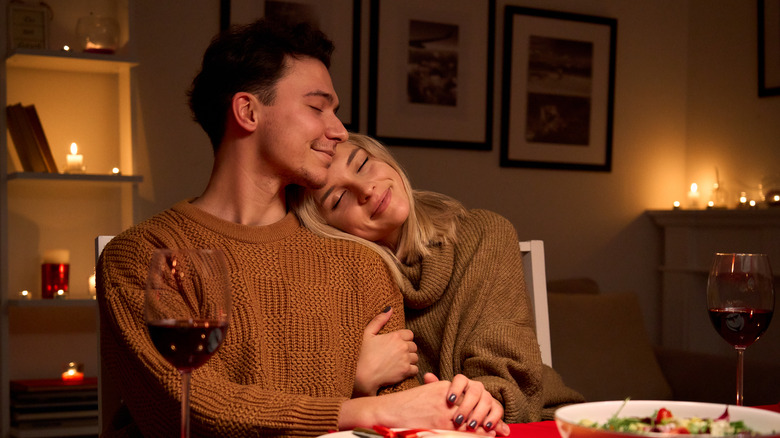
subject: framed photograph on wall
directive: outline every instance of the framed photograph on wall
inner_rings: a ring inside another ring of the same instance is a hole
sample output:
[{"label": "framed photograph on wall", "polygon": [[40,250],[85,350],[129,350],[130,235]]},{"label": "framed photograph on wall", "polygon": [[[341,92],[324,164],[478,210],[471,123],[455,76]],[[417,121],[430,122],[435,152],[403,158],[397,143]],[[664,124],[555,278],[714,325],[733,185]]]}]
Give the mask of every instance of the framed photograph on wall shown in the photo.
[{"label": "framed photograph on wall", "polygon": [[507,6],[504,18],[504,41],[501,116],[501,166],[597,171],[610,172],[611,164],[617,19],[511,6]]},{"label": "framed photograph on wall", "polygon": [[221,0],[220,11],[221,11],[220,24],[223,29],[232,24],[245,24],[262,17],[297,22],[306,21],[325,33],[334,43],[335,49],[331,59],[330,71],[334,86],[339,98],[340,105],[338,116],[347,129],[357,131],[359,127],[360,29],[361,0]]},{"label": "framed photograph on wall", "polygon": [[780,95],[780,0],[758,0],[758,91],[759,97],[775,96]]},{"label": "framed photograph on wall", "polygon": [[431,147],[491,150],[492,145],[492,92],[494,38],[495,0],[432,0],[421,2],[414,0],[372,0],[371,7],[369,77],[368,134],[391,146],[400,145]]}]

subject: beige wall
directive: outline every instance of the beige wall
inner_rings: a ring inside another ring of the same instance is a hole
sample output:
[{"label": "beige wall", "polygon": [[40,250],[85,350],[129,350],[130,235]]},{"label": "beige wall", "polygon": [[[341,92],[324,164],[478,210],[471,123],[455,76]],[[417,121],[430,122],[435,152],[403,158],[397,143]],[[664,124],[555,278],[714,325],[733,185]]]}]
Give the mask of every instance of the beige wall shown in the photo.
[{"label": "beige wall", "polygon": [[[706,190],[714,181],[714,167],[718,167],[724,187],[735,191],[755,188],[770,166],[780,162],[780,149],[776,145],[780,132],[780,97],[757,99],[756,2],[737,0],[546,0],[529,0],[510,4],[618,18],[618,29],[612,173],[499,168],[499,121],[500,87],[496,88],[494,150],[487,152],[398,147],[394,149],[417,187],[449,193],[469,206],[495,210],[513,221],[521,238],[545,240],[548,279],[591,276],[607,291],[635,291],[639,296],[648,329],[658,339],[660,235],[643,211],[669,207],[674,200],[682,199],[692,181]],[[190,119],[184,93],[198,65],[203,50],[218,27],[218,1],[192,0],[184,10],[173,3],[144,0],[136,2],[136,39],[140,64],[135,71],[137,126],[136,172],[145,176],[138,190],[136,220],[141,220],[183,198],[200,194],[211,167],[211,151],[206,137]],[[503,1],[498,0],[495,83],[500,85]],[[369,1],[363,0],[363,64],[367,59]],[[362,123],[365,131],[366,67],[361,85]]]}]

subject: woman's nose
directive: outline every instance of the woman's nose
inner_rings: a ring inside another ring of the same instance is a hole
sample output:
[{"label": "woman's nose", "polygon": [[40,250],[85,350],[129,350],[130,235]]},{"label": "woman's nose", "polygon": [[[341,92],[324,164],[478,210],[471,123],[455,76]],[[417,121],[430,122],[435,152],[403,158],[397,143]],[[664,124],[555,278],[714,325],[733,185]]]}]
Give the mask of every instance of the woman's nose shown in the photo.
[{"label": "woman's nose", "polygon": [[356,196],[360,204],[366,203],[371,197],[373,193],[373,185],[369,182],[364,182],[360,183],[356,183],[355,186]]}]

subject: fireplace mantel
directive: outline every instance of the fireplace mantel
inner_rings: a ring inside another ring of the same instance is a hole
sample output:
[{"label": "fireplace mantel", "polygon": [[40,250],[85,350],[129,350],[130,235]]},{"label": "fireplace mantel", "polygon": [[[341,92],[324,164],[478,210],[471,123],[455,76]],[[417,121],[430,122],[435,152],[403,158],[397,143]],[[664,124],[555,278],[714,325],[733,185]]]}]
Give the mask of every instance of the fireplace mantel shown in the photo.
[{"label": "fireplace mantel", "polygon": [[[662,312],[661,329],[663,346],[707,353],[733,354],[733,349],[720,338],[711,325],[706,310],[706,281],[713,255],[717,252],[765,253],[769,256],[775,278],[776,303],[780,302],[780,225],[780,208],[765,209],[725,210],[651,210],[646,212],[662,231],[663,247],[663,259],[658,271],[662,279],[661,306]],[[749,348],[747,354],[755,357],[780,362],[780,318],[775,318],[765,335],[755,344]]]}]

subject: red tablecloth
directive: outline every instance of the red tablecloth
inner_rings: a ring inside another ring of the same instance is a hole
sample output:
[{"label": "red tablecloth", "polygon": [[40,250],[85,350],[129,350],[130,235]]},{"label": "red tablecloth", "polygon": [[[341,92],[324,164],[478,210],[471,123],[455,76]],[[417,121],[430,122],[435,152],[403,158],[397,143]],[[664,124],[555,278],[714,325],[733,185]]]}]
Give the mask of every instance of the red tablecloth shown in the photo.
[{"label": "red tablecloth", "polygon": [[[520,424],[510,424],[510,438],[561,438],[554,421],[542,421],[544,422],[539,422]],[[780,403],[779,404],[760,406],[756,406],[756,408],[765,409],[780,413]]]}]

